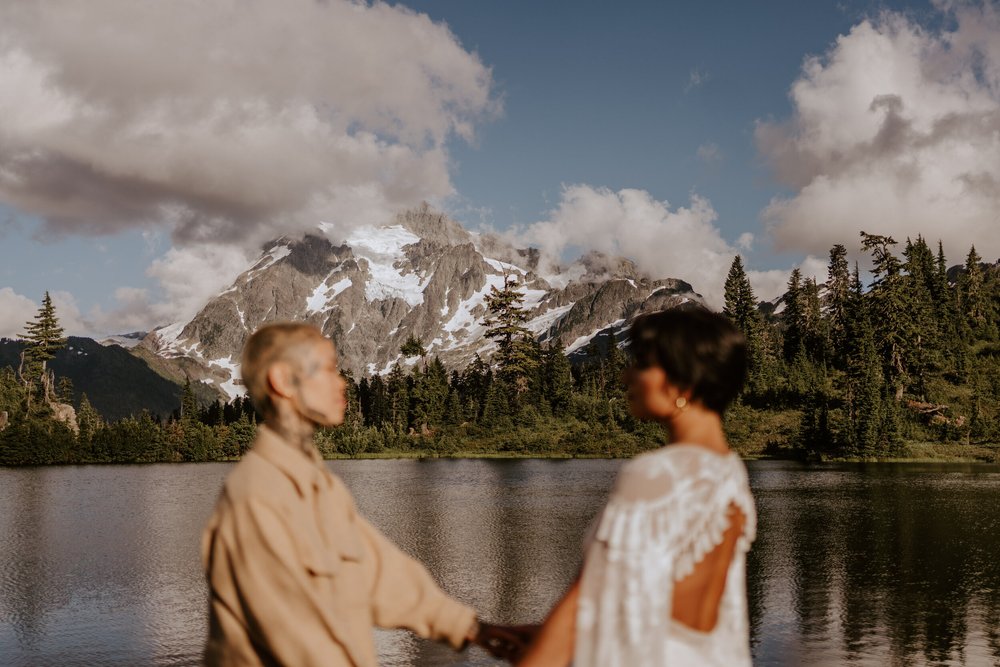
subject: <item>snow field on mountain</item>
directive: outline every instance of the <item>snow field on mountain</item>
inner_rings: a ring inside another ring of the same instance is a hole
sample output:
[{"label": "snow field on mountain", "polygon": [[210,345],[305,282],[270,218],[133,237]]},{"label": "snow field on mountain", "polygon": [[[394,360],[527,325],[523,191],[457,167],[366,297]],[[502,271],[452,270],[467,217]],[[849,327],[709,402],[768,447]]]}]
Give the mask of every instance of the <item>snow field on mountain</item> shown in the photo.
[{"label": "snow field on mountain", "polygon": [[240,366],[234,362],[230,356],[218,359],[212,360],[208,362],[209,366],[215,366],[229,372],[229,378],[226,382],[218,383],[219,387],[226,393],[230,400],[245,394],[245,389],[236,381],[241,377],[240,372]]},{"label": "snow field on mountain", "polygon": [[423,303],[423,293],[433,274],[421,281],[419,276],[414,273],[403,274],[394,266],[396,262],[407,259],[403,247],[418,242],[421,238],[399,225],[387,227],[377,228],[369,226],[357,228],[345,241],[352,249],[355,256],[366,260],[371,278],[366,285],[366,299],[370,302],[397,297],[402,299],[413,308]]},{"label": "snow field on mountain", "polygon": [[306,300],[307,313],[313,313],[324,312],[329,309],[334,299],[341,293],[350,287],[354,282],[349,278],[344,278],[331,285],[326,284],[334,274],[340,270],[339,266],[329,274],[325,280],[320,283]]},{"label": "snow field on mountain", "polygon": [[570,354],[582,348],[591,342],[593,338],[603,331],[610,330],[614,333],[616,328],[620,329],[625,322],[625,319],[618,319],[610,324],[599,327],[587,335],[578,337],[571,345],[566,348],[566,354]]}]

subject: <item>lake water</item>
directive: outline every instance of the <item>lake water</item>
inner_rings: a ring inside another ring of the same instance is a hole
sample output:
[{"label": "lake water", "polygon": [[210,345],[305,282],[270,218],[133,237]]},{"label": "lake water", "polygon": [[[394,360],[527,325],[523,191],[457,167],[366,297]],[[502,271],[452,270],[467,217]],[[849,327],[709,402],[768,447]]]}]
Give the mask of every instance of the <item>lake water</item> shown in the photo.
[{"label": "lake water", "polygon": [[[1000,467],[985,465],[864,464],[820,465],[759,461],[748,464],[759,511],[759,536],[747,564],[755,665],[1000,665]],[[197,665],[205,633],[206,596],[198,555],[199,534],[230,464],[0,468],[0,664],[11,667]],[[504,623],[539,620],[573,578],[580,563],[580,536],[602,504],[621,462],[597,460],[541,461],[330,461],[354,493],[362,511],[405,550],[423,561],[448,591],[478,608],[484,617]],[[477,649],[463,655],[400,632],[378,632],[377,641],[383,666],[499,665]]]}]

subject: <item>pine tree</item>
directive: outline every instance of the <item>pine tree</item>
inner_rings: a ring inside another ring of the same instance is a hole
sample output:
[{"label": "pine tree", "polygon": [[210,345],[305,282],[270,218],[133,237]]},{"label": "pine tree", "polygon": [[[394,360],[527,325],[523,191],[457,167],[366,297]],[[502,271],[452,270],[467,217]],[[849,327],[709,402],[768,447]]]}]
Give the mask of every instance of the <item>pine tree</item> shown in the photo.
[{"label": "pine tree", "polygon": [[784,357],[788,361],[792,361],[804,348],[804,319],[802,294],[801,273],[800,268],[795,268],[791,273],[785,294],[782,298],[785,305],[782,315],[782,319],[785,325],[783,348]]},{"label": "pine tree", "polygon": [[380,427],[384,424],[392,420],[388,407],[387,387],[381,376],[375,375],[369,382],[368,404],[362,409],[364,410],[366,425]]},{"label": "pine tree", "polygon": [[849,453],[859,456],[873,456],[877,454],[882,420],[882,391],[883,379],[880,360],[876,349],[873,330],[857,266],[855,266],[847,315],[847,338],[849,342],[847,361],[847,394],[849,430],[848,445]]},{"label": "pine tree", "polygon": [[981,264],[981,258],[972,245],[967,257],[965,265],[958,284],[962,316],[974,333],[982,333],[987,321],[987,302],[984,287],[984,274]]},{"label": "pine tree", "polygon": [[464,407],[469,419],[475,421],[480,418],[485,401],[488,389],[492,381],[492,372],[488,364],[487,365],[477,353],[470,364],[466,367],[461,376],[460,386]]},{"label": "pine tree", "polygon": [[800,439],[805,450],[811,454],[823,454],[830,450],[832,442],[832,437],[829,420],[829,401],[825,386],[821,383],[815,383],[807,393],[803,410],[803,414],[800,424]]},{"label": "pine tree", "polygon": [[498,348],[495,358],[500,373],[511,385],[517,395],[521,395],[528,389],[529,379],[539,364],[540,350],[531,332],[522,325],[528,318],[528,311],[521,307],[524,297],[514,276],[505,274],[503,290],[491,285],[491,293],[485,296],[488,313],[483,322],[487,329],[484,335],[488,338],[496,340]]},{"label": "pine tree", "polygon": [[193,422],[198,420],[199,414],[198,405],[190,379],[186,378],[181,397],[180,414],[181,421]]},{"label": "pine tree", "polygon": [[809,359],[816,363],[821,363],[825,361],[827,350],[827,340],[826,323],[822,315],[822,309],[819,288],[815,278],[810,278],[805,281],[801,293],[803,323],[802,330],[803,344]]},{"label": "pine tree", "polygon": [[47,362],[53,359],[57,351],[65,347],[67,340],[64,335],[64,329],[60,326],[50,294],[46,291],[40,308],[33,321],[25,323],[25,333],[20,337],[26,344],[22,357],[20,376],[27,391],[26,395],[28,411],[32,411],[33,397],[40,396],[43,406],[55,398],[53,390],[54,378],[47,368]]},{"label": "pine tree", "polygon": [[431,428],[439,426],[443,421],[449,388],[447,372],[439,358],[435,357],[424,373],[414,373],[414,381],[412,401],[413,405],[414,426],[422,432]]},{"label": "pine tree", "polygon": [[403,356],[408,358],[413,357],[417,357],[424,358],[426,354],[426,350],[419,338],[411,334],[400,348],[400,351]]},{"label": "pine tree", "polygon": [[56,397],[58,401],[72,406],[75,402],[74,397],[74,386],[72,380],[68,377],[64,376],[59,378],[58,385],[57,383]]},{"label": "pine tree", "polygon": [[873,255],[873,283],[869,294],[870,308],[870,319],[875,329],[875,338],[879,343],[885,381],[893,388],[896,400],[900,400],[909,381],[907,361],[912,343],[913,328],[908,313],[909,308],[902,273],[902,263],[892,254],[891,247],[897,243],[892,237],[868,234],[861,231],[862,247]]},{"label": "pine tree", "polygon": [[84,459],[90,460],[93,454],[92,449],[92,445],[95,435],[103,425],[102,420],[98,412],[94,409],[85,393],[81,395],[79,410],[77,415],[79,428],[78,438],[79,448]]},{"label": "pine tree", "polygon": [[935,260],[933,286],[931,291],[940,339],[939,343],[942,360],[946,367],[957,375],[964,373],[965,346],[967,337],[965,318],[958,317],[957,292],[949,282],[947,274],[947,264],[942,242],[939,239],[937,256]]},{"label": "pine tree", "polygon": [[511,394],[510,388],[502,377],[495,377],[488,387],[483,407],[483,411],[480,423],[484,427],[492,429],[507,429],[513,426],[511,415],[512,411],[510,402]]},{"label": "pine tree", "polygon": [[444,419],[445,424],[453,426],[457,426],[461,424],[465,421],[463,413],[464,412],[459,391],[455,387],[449,390],[445,404]]},{"label": "pine tree", "polygon": [[387,409],[388,421],[397,432],[406,433],[409,422],[409,389],[406,377],[400,366],[395,364],[386,379]]},{"label": "pine tree", "polygon": [[45,371],[46,362],[54,358],[56,352],[66,346],[67,340],[64,335],[64,330],[60,325],[49,292],[46,291],[40,308],[33,321],[26,323],[25,332],[21,337],[26,343],[26,356],[30,361],[40,364],[41,372]]},{"label": "pine tree", "polygon": [[950,315],[950,311],[952,303],[951,291],[947,275],[947,267],[946,258],[943,249],[943,243],[939,240],[938,247],[938,251],[935,263],[935,275],[933,285],[932,294],[940,318],[940,314]]},{"label": "pine tree", "polygon": [[923,238],[918,235],[917,242],[912,242],[908,239],[904,254],[903,268],[906,273],[903,282],[903,289],[907,306],[903,314],[907,321],[907,329],[912,333],[907,350],[906,365],[909,371],[915,393],[922,397],[926,394],[926,378],[930,368],[939,362],[938,348],[940,339],[938,322],[935,316],[935,306],[933,292],[935,285],[935,272],[933,255]]},{"label": "pine tree", "polygon": [[824,305],[827,317],[829,338],[833,364],[836,368],[844,369],[846,357],[845,344],[845,338],[847,314],[851,278],[847,260],[847,252],[844,245],[836,244],[830,249],[830,259],[828,267],[828,278],[825,286]]},{"label": "pine tree", "polygon": [[555,343],[550,345],[545,353],[544,392],[554,415],[559,416],[565,414],[569,407],[571,401],[573,385],[572,370],[569,360],[565,353],[565,349],[560,340],[556,339]]},{"label": "pine tree", "polygon": [[820,362],[825,356],[827,343],[818,286],[813,277],[803,281],[800,270],[796,268],[791,273],[787,291],[783,298],[786,307],[781,316],[785,326],[783,352],[786,361],[792,362],[801,355],[814,362]]},{"label": "pine tree", "polygon": [[761,319],[757,307],[757,302],[752,287],[744,269],[741,257],[737,254],[734,258],[725,283],[725,305],[723,313],[746,336],[749,372],[751,386],[760,386],[762,379],[762,369],[764,357],[764,344]]},{"label": "pine tree", "polygon": [[235,458],[241,458],[249,449],[256,435],[256,425],[245,412],[240,415],[240,417],[230,426],[229,436],[225,445],[225,452],[228,457]]}]

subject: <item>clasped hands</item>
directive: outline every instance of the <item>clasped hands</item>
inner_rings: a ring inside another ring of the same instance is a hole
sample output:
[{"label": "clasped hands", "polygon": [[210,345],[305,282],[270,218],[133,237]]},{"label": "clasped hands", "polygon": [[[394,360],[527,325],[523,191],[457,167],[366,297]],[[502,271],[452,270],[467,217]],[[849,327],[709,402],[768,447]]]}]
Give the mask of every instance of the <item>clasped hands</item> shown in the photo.
[{"label": "clasped hands", "polygon": [[518,625],[506,626],[479,622],[474,632],[474,637],[470,637],[471,642],[481,647],[494,656],[512,663],[518,662],[535,637],[540,627],[539,625]]}]

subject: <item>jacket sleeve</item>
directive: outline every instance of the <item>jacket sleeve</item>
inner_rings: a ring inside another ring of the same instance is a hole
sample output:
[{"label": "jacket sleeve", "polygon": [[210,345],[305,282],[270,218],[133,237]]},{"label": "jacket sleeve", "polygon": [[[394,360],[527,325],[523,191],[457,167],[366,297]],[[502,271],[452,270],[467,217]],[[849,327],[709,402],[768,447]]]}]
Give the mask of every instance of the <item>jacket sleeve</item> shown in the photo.
[{"label": "jacket sleeve", "polygon": [[441,590],[422,564],[403,553],[360,515],[355,515],[362,536],[375,561],[375,577],[371,593],[374,619],[376,624],[383,627],[401,627],[409,629],[422,637],[448,642],[455,649],[462,648],[476,617],[474,610],[453,599]]},{"label": "jacket sleeve", "polygon": [[[249,642],[253,646],[242,646],[240,652],[270,654],[276,664],[311,666],[351,663],[346,637],[338,637],[329,603],[323,604],[310,580],[311,575],[303,566],[295,552],[294,543],[286,525],[275,510],[265,505],[251,501],[231,507],[226,520],[205,536],[204,557],[211,590],[212,620],[205,661],[212,665],[212,655],[225,654],[220,644]],[[238,617],[246,620],[245,636]]]}]

